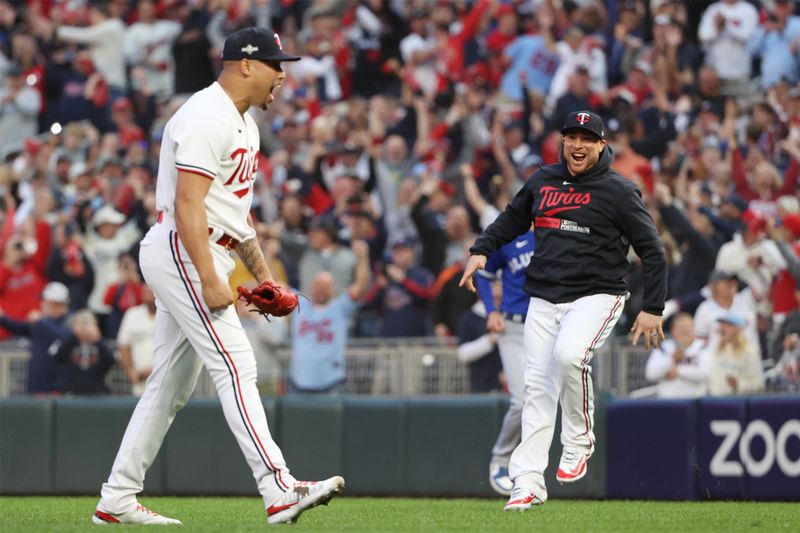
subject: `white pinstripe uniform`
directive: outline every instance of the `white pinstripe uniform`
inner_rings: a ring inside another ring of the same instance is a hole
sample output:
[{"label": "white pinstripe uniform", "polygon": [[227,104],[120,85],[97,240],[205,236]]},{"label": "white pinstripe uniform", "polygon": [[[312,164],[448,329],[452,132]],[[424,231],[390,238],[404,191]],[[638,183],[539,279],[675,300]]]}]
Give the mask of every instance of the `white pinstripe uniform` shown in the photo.
[{"label": "white pinstripe uniform", "polygon": [[[589,362],[611,333],[622,312],[629,288],[624,279],[629,269],[627,255],[631,246],[641,259],[645,291],[635,330],[653,336],[658,334],[666,287],[666,257],[656,227],[635,185],[611,168],[615,151],[603,141],[604,129],[601,117],[587,111],[575,111],[565,118],[560,162],[538,170],[470,249],[472,254],[487,256],[534,224],[536,251],[526,270],[525,291],[531,295],[525,326],[525,401],[522,412],[522,440],[509,461],[509,476],[515,484],[505,511],[524,511],[547,500],[544,478],[558,406],[562,406],[562,453],[555,479],[571,484],[587,474],[587,461],[596,447],[593,430],[593,391]],[[471,258],[467,272],[486,260]]]},{"label": "white pinstripe uniform", "polygon": [[595,294],[570,302],[555,304],[539,298],[531,298],[525,324],[524,340],[526,361],[525,366],[525,403],[523,408],[521,442],[512,455],[509,466],[511,478],[533,488],[538,498],[544,502],[548,497],[544,476],[554,431],[557,408],[560,400],[562,409],[562,424],[561,441],[564,449],[585,450],[588,456],[594,452],[594,402],[590,363],[595,351],[601,347],[613,330],[622,313],[627,295]]},{"label": "white pinstripe uniform", "polygon": [[142,490],[145,473],[153,461],[176,412],[189,400],[202,366],[207,368],[216,386],[226,419],[250,467],[267,507],[295,484],[280,449],[271,437],[262,403],[256,385],[256,365],[253,352],[233,306],[212,313],[203,300],[199,276],[176,231],[173,217],[178,169],[212,180],[205,202],[211,252],[216,273],[227,281],[235,263],[228,253],[228,246],[254,237],[254,229],[246,223],[253,194],[260,134],[250,114],[241,115],[221,86],[215,83],[191,97],[168,122],[163,136],[157,185],[157,207],[162,214],[141,243],[140,264],[146,281],[155,292],[157,307],[153,372],[130,420],[107,483],[103,485],[99,507],[109,512],[122,513],[136,506],[136,493]]}]

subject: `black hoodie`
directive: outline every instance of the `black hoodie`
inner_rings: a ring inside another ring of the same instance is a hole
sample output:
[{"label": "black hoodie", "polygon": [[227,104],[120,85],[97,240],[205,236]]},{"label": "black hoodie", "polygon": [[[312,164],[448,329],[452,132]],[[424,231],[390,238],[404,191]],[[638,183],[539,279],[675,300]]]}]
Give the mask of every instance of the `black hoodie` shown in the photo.
[{"label": "black hoodie", "polygon": [[629,268],[627,254],[630,244],[642,260],[644,283],[643,311],[658,315],[662,314],[667,286],[666,256],[653,221],[642,200],[640,192],[632,182],[610,168],[614,155],[610,146],[606,146],[600,155],[598,162],[585,173],[571,176],[563,162],[543,167],[533,175],[494,222],[486,228],[470,250],[471,254],[487,256],[526,231],[534,223],[536,243],[535,254],[526,270],[525,290],[530,295],[555,303],[565,303],[593,294],[625,294],[628,290],[624,278]]}]

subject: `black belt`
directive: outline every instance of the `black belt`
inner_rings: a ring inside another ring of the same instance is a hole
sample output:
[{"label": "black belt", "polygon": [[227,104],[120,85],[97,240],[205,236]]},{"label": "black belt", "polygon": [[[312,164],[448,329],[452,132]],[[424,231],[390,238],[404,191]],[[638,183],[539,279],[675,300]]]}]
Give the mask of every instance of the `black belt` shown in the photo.
[{"label": "black belt", "polygon": [[505,312],[501,312],[502,316],[507,320],[517,323],[523,324],[525,323],[526,315],[524,314],[517,314]]}]

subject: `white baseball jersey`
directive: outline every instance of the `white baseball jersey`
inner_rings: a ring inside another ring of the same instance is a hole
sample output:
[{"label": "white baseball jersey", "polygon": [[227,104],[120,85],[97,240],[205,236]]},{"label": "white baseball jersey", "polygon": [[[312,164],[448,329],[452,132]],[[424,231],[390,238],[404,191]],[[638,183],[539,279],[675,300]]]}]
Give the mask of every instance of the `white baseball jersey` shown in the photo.
[{"label": "white baseball jersey", "polygon": [[212,239],[217,239],[226,234],[241,242],[253,238],[256,231],[246,222],[253,196],[253,185],[256,174],[260,140],[258,128],[248,112],[241,116],[230,97],[217,82],[194,94],[175,114],[167,123],[162,140],[157,185],[157,209],[173,217],[178,170],[196,174],[213,181],[204,202],[209,225],[213,230]]},{"label": "white baseball jersey", "polygon": [[[108,480],[103,486],[99,508],[112,513],[122,513],[136,507],[136,494],[142,491],[146,471],[153,462],[176,413],[187,401],[195,387],[201,369],[205,366],[214,381],[226,419],[252,471],[267,508],[294,486],[295,481],[287,467],[281,451],[271,434],[256,383],[257,371],[255,355],[233,305],[212,313],[204,301],[199,274],[175,228],[174,213],[178,171],[197,174],[192,179],[210,179],[211,185],[204,201],[212,242],[226,234],[240,242],[253,238],[256,232],[246,222],[252,199],[259,134],[253,119],[247,114],[241,115],[220,85],[215,83],[191,97],[167,123],[162,142],[156,197],[157,208],[167,216],[151,227],[140,246],[139,262],[144,279],[155,293],[157,309],[153,337],[153,369],[140,400],[129,422]],[[223,247],[209,244],[216,274],[227,281],[235,264]]]}]

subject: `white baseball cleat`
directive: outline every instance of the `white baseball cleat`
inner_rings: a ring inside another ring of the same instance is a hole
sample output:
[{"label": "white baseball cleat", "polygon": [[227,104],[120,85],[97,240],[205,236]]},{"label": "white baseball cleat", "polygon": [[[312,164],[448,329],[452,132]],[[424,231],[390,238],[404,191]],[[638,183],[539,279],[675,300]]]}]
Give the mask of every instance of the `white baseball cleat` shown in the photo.
[{"label": "white baseball cleat", "polygon": [[319,505],[326,505],[336,494],[340,494],[345,485],[344,479],[338,475],[322,481],[296,481],[292,490],[286,492],[275,502],[266,509],[269,524],[292,523],[305,511]]},{"label": "white baseball cleat", "polygon": [[513,483],[510,479],[507,466],[494,462],[490,464],[490,475],[489,477],[490,485],[494,491],[504,496],[510,496],[513,489]]},{"label": "white baseball cleat", "polygon": [[111,513],[98,508],[92,517],[92,522],[98,525],[121,524],[158,525],[183,525],[180,520],[169,518],[154,512],[140,504],[137,504],[135,509],[121,513]]},{"label": "white baseball cleat", "polygon": [[527,511],[533,506],[541,505],[545,502],[536,496],[533,490],[521,487],[514,487],[509,500],[504,507],[504,511]]},{"label": "white baseball cleat", "polygon": [[582,451],[564,450],[561,457],[556,477],[560,483],[571,483],[583,478],[586,474],[588,469],[587,464],[590,455]]}]

